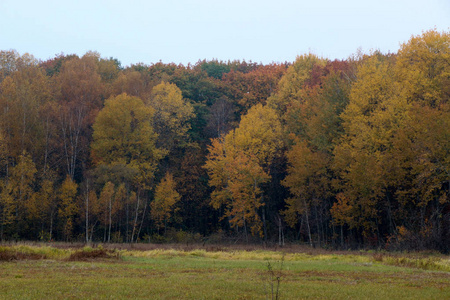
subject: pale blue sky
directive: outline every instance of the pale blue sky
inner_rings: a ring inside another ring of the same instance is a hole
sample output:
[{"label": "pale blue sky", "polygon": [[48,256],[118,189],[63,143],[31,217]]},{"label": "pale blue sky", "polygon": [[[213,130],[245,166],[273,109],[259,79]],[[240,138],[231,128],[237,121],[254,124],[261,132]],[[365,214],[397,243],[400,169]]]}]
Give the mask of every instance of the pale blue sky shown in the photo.
[{"label": "pale blue sky", "polygon": [[125,65],[142,62],[148,64],[157,62],[194,63],[201,59],[233,60],[237,59],[264,63],[294,61],[297,55],[311,52],[330,59],[344,59],[356,52],[360,46],[364,52],[377,48],[383,52],[396,52],[401,42],[406,42],[411,36],[436,27],[439,31],[450,30],[450,0],[373,0],[369,1],[337,0],[278,0],[274,1],[236,0],[217,1],[211,0],[168,0],[164,1],[118,0],[42,0],[38,1],[0,0],[0,50],[16,49],[22,54],[27,52],[42,60],[54,57],[58,53],[83,55],[88,50],[98,51],[102,57],[116,57]]}]

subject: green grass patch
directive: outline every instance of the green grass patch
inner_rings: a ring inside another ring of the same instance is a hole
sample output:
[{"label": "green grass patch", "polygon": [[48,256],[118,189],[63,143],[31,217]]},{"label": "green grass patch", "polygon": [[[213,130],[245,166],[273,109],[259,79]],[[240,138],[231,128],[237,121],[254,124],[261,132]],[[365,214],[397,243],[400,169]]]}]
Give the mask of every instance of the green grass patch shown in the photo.
[{"label": "green grass patch", "polygon": [[[229,251],[207,251],[203,249],[194,249],[189,251],[170,249],[157,249],[146,251],[124,250],[106,250],[102,248],[60,249],[45,247],[21,246],[17,247],[0,247],[0,252],[11,251],[15,253],[39,253],[45,255],[39,260],[19,259],[0,262],[0,299],[172,299],[271,299],[271,288],[276,286],[276,281],[279,277],[279,299],[450,299],[450,278],[448,257],[438,255],[414,257],[398,254],[383,254],[382,258],[364,253],[347,255],[334,253],[314,255],[306,253],[283,253],[275,251],[247,251],[243,250]],[[74,253],[83,253],[88,259],[70,260]],[[98,258],[94,253],[102,253]]]}]

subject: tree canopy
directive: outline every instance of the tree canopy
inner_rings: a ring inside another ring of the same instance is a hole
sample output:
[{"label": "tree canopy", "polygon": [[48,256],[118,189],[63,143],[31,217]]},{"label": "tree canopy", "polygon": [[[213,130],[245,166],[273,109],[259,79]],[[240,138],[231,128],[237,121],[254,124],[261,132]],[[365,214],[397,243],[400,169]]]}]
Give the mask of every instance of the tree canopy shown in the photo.
[{"label": "tree canopy", "polygon": [[298,56],[294,62],[263,64],[241,61],[202,60],[185,66],[172,63],[139,64],[123,67],[117,58],[103,58],[98,52],[87,52],[84,56],[60,54],[43,62],[14,50],[0,51],[0,240],[45,240],[125,242],[199,241],[199,236],[249,242],[283,243],[284,237],[293,242],[337,248],[371,247],[402,250],[415,249],[432,249],[450,252],[450,33],[428,30],[405,41],[396,53],[384,54],[376,50],[333,61],[310,53]]}]

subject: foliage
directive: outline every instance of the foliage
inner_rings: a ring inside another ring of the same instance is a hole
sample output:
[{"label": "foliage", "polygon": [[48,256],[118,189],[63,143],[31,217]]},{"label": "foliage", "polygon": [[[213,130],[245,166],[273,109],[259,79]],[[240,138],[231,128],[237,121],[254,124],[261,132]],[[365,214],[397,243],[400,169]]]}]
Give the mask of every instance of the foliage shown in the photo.
[{"label": "foliage", "polygon": [[222,140],[214,139],[210,147],[205,167],[210,177],[210,185],[216,187],[211,196],[211,204],[216,210],[225,205],[226,209],[224,217],[229,217],[229,221],[232,226],[243,227],[245,231],[249,223],[252,233],[262,235],[262,225],[258,210],[264,203],[261,198],[262,194],[261,185],[270,179],[267,170],[282,145],[281,136],[281,125],[274,111],[270,108],[258,105],[249,110],[248,114],[242,118],[239,127],[227,134]]},{"label": "foliage", "polygon": [[171,173],[167,172],[165,176],[160,183],[156,186],[155,193],[155,197],[151,204],[151,217],[155,222],[158,228],[162,227],[166,227],[167,222],[170,218],[175,209],[174,207],[180,199],[181,195],[175,190],[176,184]]},{"label": "foliage", "polygon": [[164,148],[170,151],[176,146],[181,147],[186,143],[188,130],[190,129],[190,125],[188,121],[193,117],[193,108],[191,104],[183,99],[181,90],[174,84],[163,82],[153,88],[149,99],[147,105],[151,106],[154,110],[153,123],[153,127],[158,136],[157,144],[159,148]]},{"label": "foliage", "polygon": [[98,165],[123,165],[131,169],[139,171],[134,179],[135,182],[145,186],[149,185],[159,161],[163,156],[165,152],[155,147],[156,143],[157,135],[154,131],[152,124],[154,111],[151,107],[145,106],[142,100],[136,97],[129,96],[124,94],[105,100],[105,106],[98,115],[93,126],[93,142],[91,146],[94,163]]},{"label": "foliage", "polygon": [[[325,247],[356,248],[364,247],[403,250],[432,249],[448,253],[450,249],[450,80],[450,36],[448,31],[428,30],[412,37],[395,53],[385,54],[375,51],[355,55],[345,60],[328,60],[313,54],[299,55],[293,63],[262,64],[240,61],[201,60],[194,64],[155,63],[150,65],[139,63],[124,68],[116,58],[102,58],[98,52],[88,52],[82,56],[60,54],[45,61],[39,61],[30,54],[20,54],[14,50],[0,51],[0,239],[5,240],[68,240],[134,242],[155,237],[165,240],[184,240],[181,236],[214,236],[229,240],[263,241],[269,246],[276,238]],[[162,238],[158,235],[162,226],[169,234]]]},{"label": "foliage", "polygon": [[66,239],[67,240],[71,239],[74,227],[74,217],[77,211],[75,199],[77,192],[78,185],[68,176],[65,180],[61,186],[59,191],[60,207],[58,211],[59,216],[63,222],[63,233]]}]

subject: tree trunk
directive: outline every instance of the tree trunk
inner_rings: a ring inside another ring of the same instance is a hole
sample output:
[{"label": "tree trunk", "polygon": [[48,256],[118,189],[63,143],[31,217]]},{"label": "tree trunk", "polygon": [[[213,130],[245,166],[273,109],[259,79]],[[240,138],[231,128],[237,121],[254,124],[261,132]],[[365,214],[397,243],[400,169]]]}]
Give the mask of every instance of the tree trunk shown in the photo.
[{"label": "tree trunk", "polygon": [[89,239],[90,242],[92,242],[93,238],[93,236],[96,224],[98,223],[98,219],[91,227],[91,228],[90,232],[91,231]]},{"label": "tree trunk", "polygon": [[52,209],[50,216],[50,225],[49,236],[49,240],[52,241],[53,225],[53,218],[54,212]]},{"label": "tree trunk", "polygon": [[267,243],[267,230],[266,221],[265,212],[265,208],[263,205],[262,211],[263,221],[264,237],[264,242]]},{"label": "tree trunk", "polygon": [[126,231],[126,243],[130,242],[129,241],[129,221],[130,223],[129,216],[129,204],[127,199],[126,208],[126,229],[125,227]]},{"label": "tree trunk", "polygon": [[148,203],[145,203],[144,208],[144,209],[141,221],[138,232],[137,233],[137,237],[141,236],[140,235],[141,229],[142,229],[142,225],[143,225],[146,213],[146,208],[147,210]]},{"label": "tree trunk", "polygon": [[3,242],[4,240],[4,235],[3,237],[4,231],[4,224],[3,226],[4,220],[3,221],[4,216],[2,211],[2,219],[0,221],[1,221],[0,226],[0,241]]},{"label": "tree trunk", "polygon": [[87,178],[86,185],[86,195],[85,206],[86,204],[85,212],[85,216],[86,222],[85,220],[86,234],[86,243],[90,242],[89,241],[89,181]]},{"label": "tree trunk", "polygon": [[388,193],[386,193],[387,207],[389,222],[390,227],[390,231],[391,235],[393,233],[397,241],[398,241],[398,233],[396,227],[395,221],[393,220],[392,213],[392,208],[390,199]]},{"label": "tree trunk", "polygon": [[110,197],[109,202],[109,220],[108,237],[108,243],[110,243],[111,234],[112,218],[112,201]]},{"label": "tree trunk", "polygon": [[134,236],[136,231],[136,229],[138,218],[139,209],[140,201],[140,193],[138,193],[137,196],[137,201],[135,213],[134,222],[131,237],[131,241],[133,244],[134,240]]},{"label": "tree trunk", "polygon": [[303,226],[304,220],[304,219],[302,216],[301,219],[299,230],[297,234],[297,240],[300,240],[301,231]]},{"label": "tree trunk", "polygon": [[246,239],[246,243],[248,244],[248,235],[246,223],[245,218],[243,218],[244,226],[244,231]]},{"label": "tree trunk", "polygon": [[322,234],[320,226],[319,218],[318,216],[317,205],[314,205],[314,212],[316,221],[317,237],[317,242],[320,248],[321,244],[321,236]]},{"label": "tree trunk", "polygon": [[305,214],[307,226],[309,239],[310,246],[313,247],[313,244],[312,239],[310,226],[309,222],[309,218],[308,214],[309,215],[306,202],[307,201],[303,200],[305,208]]},{"label": "tree trunk", "polygon": [[279,234],[279,246],[284,246],[284,234],[282,228],[282,220],[280,216],[278,216],[278,220]]}]

